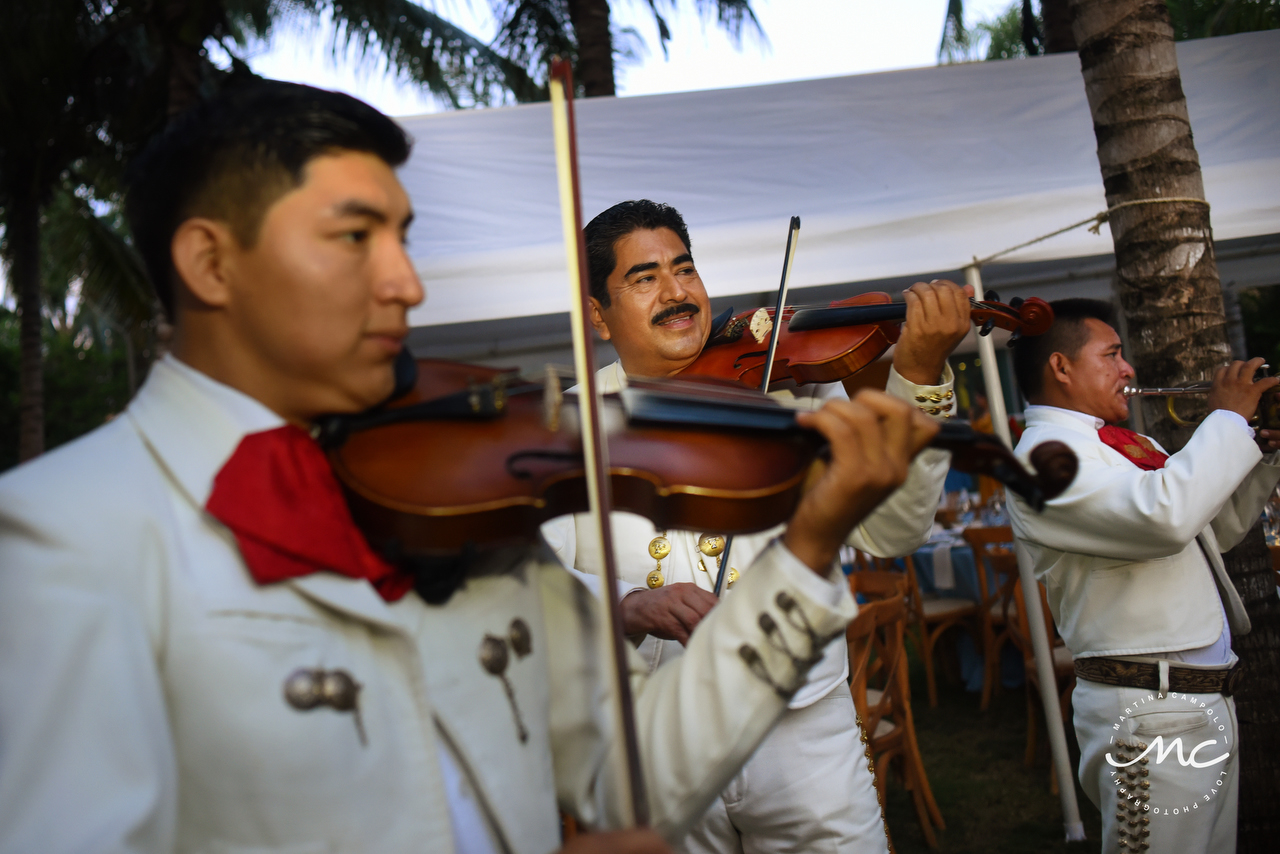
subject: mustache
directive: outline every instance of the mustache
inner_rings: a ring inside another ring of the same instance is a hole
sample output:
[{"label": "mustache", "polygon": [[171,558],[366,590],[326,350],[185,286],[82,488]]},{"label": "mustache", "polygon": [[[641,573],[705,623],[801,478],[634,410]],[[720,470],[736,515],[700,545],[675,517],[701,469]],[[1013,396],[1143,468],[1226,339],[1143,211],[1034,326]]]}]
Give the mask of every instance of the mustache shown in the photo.
[{"label": "mustache", "polygon": [[684,315],[693,316],[700,313],[700,309],[696,304],[688,303],[683,304],[674,305],[660,311],[652,317],[651,324],[656,325],[676,317]]}]

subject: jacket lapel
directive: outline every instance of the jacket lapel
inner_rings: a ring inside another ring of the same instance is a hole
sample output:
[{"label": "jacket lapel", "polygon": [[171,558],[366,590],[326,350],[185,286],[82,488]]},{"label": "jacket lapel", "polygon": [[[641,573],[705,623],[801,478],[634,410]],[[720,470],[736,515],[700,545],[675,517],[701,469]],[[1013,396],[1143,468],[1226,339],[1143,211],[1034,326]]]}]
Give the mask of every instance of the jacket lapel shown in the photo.
[{"label": "jacket lapel", "polygon": [[1233,635],[1245,635],[1251,631],[1251,621],[1236,589],[1226,572],[1215,535],[1211,526],[1205,528],[1197,538],[1198,543],[1212,571]]},{"label": "jacket lapel", "polygon": [[355,619],[374,624],[389,631],[403,633],[406,629],[396,618],[389,606],[366,580],[350,578],[336,573],[318,572],[311,575],[289,580],[286,584],[307,598],[316,603]]}]

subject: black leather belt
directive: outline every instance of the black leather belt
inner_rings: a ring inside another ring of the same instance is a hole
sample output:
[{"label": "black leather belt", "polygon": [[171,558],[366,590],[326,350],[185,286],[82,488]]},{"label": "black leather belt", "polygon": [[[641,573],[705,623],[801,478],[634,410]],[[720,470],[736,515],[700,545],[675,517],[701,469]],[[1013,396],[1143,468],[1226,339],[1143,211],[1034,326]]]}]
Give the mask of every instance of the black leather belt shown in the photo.
[{"label": "black leather belt", "polygon": [[[1160,687],[1159,664],[1104,657],[1075,658],[1074,665],[1076,677],[1093,682],[1117,686],[1156,690]],[[1238,663],[1227,670],[1205,670],[1180,667],[1170,663],[1168,691],[1199,694],[1218,693],[1230,697],[1237,689],[1244,668]]]}]

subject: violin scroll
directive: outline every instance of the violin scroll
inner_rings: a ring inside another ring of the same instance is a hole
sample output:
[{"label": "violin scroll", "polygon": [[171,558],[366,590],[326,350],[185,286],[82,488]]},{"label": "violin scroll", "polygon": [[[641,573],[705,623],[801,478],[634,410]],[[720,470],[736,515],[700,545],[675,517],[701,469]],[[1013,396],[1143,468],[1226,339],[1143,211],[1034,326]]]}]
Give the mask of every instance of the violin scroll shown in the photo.
[{"label": "violin scroll", "polygon": [[1073,481],[1078,469],[1078,458],[1065,443],[1050,441],[1036,446],[1029,457],[1036,472],[1030,473],[996,435],[977,431],[966,421],[948,421],[942,423],[940,433],[931,441],[931,446],[953,451],[952,467],[957,470],[991,477],[1022,498],[1038,513],[1043,509],[1045,502],[1063,493]]}]

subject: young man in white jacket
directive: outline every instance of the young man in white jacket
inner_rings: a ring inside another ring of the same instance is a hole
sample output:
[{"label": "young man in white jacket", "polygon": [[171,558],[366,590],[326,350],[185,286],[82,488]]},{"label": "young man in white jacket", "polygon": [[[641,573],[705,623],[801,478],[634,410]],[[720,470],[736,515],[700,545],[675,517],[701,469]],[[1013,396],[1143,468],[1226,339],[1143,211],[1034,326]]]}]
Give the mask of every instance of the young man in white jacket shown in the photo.
[{"label": "young man in white jacket", "polygon": [[1019,549],[1045,587],[1055,622],[1076,663],[1077,684],[1072,697],[1075,727],[1081,749],[1080,780],[1088,796],[1102,810],[1104,852],[1136,851],[1227,852],[1235,850],[1238,761],[1240,748],[1231,691],[1238,675],[1230,637],[1249,632],[1249,620],[1222,563],[1221,553],[1237,544],[1255,523],[1280,475],[1275,453],[1264,457],[1246,420],[1275,379],[1253,381],[1260,359],[1219,368],[1208,400],[1211,412],[1181,451],[1167,455],[1154,440],[1115,426],[1129,417],[1124,387],[1135,378],[1112,323],[1110,306],[1090,299],[1053,302],[1055,321],[1050,333],[1017,343],[1014,368],[1028,401],[1027,428],[1016,450],[1024,458],[1036,444],[1054,439],[1068,444],[1079,459],[1079,472],[1069,489],[1036,514],[1016,497],[1009,506]]},{"label": "young man in white jacket", "polygon": [[[545,854],[560,847],[559,808],[597,827],[616,825],[622,812],[609,761],[616,753],[595,637],[595,601],[568,572],[522,548],[484,553],[453,595],[431,604],[412,590],[415,579],[374,552],[356,529],[326,459],[306,430],[319,414],[361,411],[388,396],[410,309],[424,294],[403,244],[413,210],[393,170],[407,159],[410,142],[392,120],[349,96],[266,80],[225,93],[175,121],[135,166],[127,204],[134,236],[175,328],[173,344],[127,409],[111,423],[0,478],[0,852],[432,852]],[[774,686],[761,682],[738,653],[749,645],[780,687],[794,691],[808,667],[773,648],[758,625],[770,613],[786,643],[808,657],[814,644],[838,634],[855,609],[841,579],[827,577],[840,540],[898,482],[933,428],[902,403],[874,394],[815,412],[808,422],[832,441],[833,463],[728,607],[710,618],[730,647],[694,643],[685,661],[652,675],[636,660],[630,665],[654,829],[669,838],[681,836],[787,707]],[[573,851],[665,851],[656,833],[575,839]],[[686,707],[687,685],[700,703]]]}]

